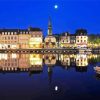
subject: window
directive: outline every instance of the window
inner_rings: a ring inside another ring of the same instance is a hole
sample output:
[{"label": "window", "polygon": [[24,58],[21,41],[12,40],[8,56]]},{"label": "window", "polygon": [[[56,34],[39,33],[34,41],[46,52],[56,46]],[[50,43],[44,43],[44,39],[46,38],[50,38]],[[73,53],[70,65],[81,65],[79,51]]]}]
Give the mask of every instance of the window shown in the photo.
[{"label": "window", "polygon": [[7,38],[10,40],[10,37]]},{"label": "window", "polygon": [[15,36],[15,41],[17,39]]},{"label": "window", "polygon": [[13,37],[10,38],[13,39]]}]

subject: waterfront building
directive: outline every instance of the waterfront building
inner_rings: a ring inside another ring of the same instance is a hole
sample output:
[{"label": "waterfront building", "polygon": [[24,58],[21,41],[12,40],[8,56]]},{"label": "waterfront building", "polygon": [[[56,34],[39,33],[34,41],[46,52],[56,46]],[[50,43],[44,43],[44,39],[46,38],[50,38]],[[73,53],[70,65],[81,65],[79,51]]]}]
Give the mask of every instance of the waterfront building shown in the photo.
[{"label": "waterfront building", "polygon": [[83,29],[80,29],[76,30],[76,34],[75,32],[76,36],[76,44],[77,48],[86,48],[88,43],[88,41],[87,30]]},{"label": "waterfront building", "polygon": [[31,36],[28,30],[26,29],[21,30],[23,29],[19,30],[19,36],[18,34],[19,39],[19,43],[18,41],[19,45],[19,49],[29,49],[29,40],[31,37]]},{"label": "waterfront building", "polygon": [[45,41],[44,46],[44,48],[57,48],[57,44],[56,39],[53,35],[52,32],[52,28],[51,19],[49,19],[48,28],[48,35],[49,36],[45,37],[44,43]]},{"label": "waterfront building", "polygon": [[43,36],[42,31],[40,28],[35,28],[29,27],[27,31],[27,29],[21,30],[20,29],[19,40],[19,48],[24,49],[33,49],[42,48],[42,42],[43,38],[42,34]]},{"label": "waterfront building", "polygon": [[0,29],[0,49],[32,49],[39,48],[43,48],[43,44],[42,46],[43,40],[43,34],[41,29],[39,28],[34,28],[30,27],[27,29]]},{"label": "waterfront building", "polygon": [[36,48],[40,49],[43,48],[43,34],[41,29],[39,28],[35,28],[29,27],[29,29],[28,30],[31,36],[31,38],[29,40],[29,48],[34,49],[38,49]]},{"label": "waterfront building", "polygon": [[63,33],[62,33],[60,37],[60,41],[59,41],[61,49],[62,48],[69,48],[70,46],[70,34],[67,32]]},{"label": "waterfront building", "polygon": [[18,29],[0,29],[0,49],[18,49],[19,48],[18,41]]}]

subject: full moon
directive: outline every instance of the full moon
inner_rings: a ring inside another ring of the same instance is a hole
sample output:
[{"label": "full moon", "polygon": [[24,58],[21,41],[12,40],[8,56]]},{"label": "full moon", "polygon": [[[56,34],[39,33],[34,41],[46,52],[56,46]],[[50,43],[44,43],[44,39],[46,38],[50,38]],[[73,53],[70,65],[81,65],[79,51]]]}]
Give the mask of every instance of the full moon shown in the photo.
[{"label": "full moon", "polygon": [[58,7],[58,5],[54,5],[54,8],[57,9]]}]

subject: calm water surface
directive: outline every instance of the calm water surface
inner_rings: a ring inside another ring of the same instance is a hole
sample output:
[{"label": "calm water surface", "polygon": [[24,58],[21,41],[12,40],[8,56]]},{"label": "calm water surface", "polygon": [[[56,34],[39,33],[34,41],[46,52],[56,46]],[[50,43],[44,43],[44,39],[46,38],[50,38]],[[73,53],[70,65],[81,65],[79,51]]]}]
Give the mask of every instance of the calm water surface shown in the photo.
[{"label": "calm water surface", "polygon": [[99,78],[100,76],[94,71],[94,67],[96,66],[100,66],[100,55],[92,54],[87,54],[89,55],[83,54],[35,54],[5,54],[1,53],[0,56],[0,100],[48,100],[90,100],[88,99],[95,100],[100,97],[100,82]]}]

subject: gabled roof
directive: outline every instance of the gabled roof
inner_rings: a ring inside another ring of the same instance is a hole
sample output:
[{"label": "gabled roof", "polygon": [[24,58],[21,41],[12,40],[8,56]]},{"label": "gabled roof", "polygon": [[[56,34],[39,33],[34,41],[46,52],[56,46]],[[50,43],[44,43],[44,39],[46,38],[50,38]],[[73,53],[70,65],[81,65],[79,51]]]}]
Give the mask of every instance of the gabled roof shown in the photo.
[{"label": "gabled roof", "polygon": [[79,36],[87,35],[87,30],[85,29],[77,29],[75,33],[78,37]]},{"label": "gabled roof", "polygon": [[3,32],[17,32],[18,33],[23,32],[36,31],[43,31],[39,28],[34,28],[30,27],[27,29],[5,29],[7,28],[0,29],[0,33]]},{"label": "gabled roof", "polygon": [[70,33],[68,32],[65,32],[61,33],[61,36],[70,36]]},{"label": "gabled roof", "polygon": [[7,29],[3,28],[5,29],[0,29],[0,32],[18,32],[18,29]]}]

